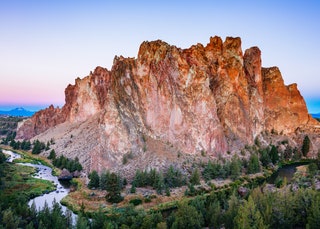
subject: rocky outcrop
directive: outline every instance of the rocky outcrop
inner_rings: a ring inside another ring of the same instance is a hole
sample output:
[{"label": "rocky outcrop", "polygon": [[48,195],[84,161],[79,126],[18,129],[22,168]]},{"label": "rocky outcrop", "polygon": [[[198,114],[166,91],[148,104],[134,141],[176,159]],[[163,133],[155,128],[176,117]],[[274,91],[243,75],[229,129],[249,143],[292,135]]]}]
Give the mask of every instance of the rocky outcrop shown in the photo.
[{"label": "rocky outcrop", "polygon": [[304,100],[299,91],[296,84],[292,84],[288,86],[285,86],[280,72],[276,66],[271,68],[262,68],[263,76],[263,86],[264,98],[265,114],[266,118],[265,123],[265,127],[270,130],[272,129],[286,133],[291,133],[295,131],[298,127],[305,126],[306,124],[313,125],[317,125],[317,121],[312,118],[309,114]]},{"label": "rocky outcrop", "polygon": [[68,170],[64,168],[61,172],[62,173],[58,176],[58,180],[70,180],[74,177],[73,176]]},{"label": "rocky outcrop", "polygon": [[29,138],[36,137],[45,140],[55,137],[59,152],[73,156],[77,155],[87,168],[101,170],[108,168],[120,167],[130,170],[129,165],[122,165],[123,158],[129,154],[135,156],[139,166],[163,166],[176,160],[177,155],[198,155],[201,151],[212,157],[242,148],[246,144],[252,144],[255,137],[265,130],[273,130],[287,134],[294,133],[296,129],[313,123],[314,121],[308,114],[306,105],[295,84],[286,86],[277,67],[261,68],[261,51],[256,46],[242,52],[240,38],[227,37],[224,43],[220,37],[212,37],[207,45],[198,44],[186,49],[181,49],[161,41],[143,42],[140,47],[137,58],[115,57],[111,71],[98,66],[94,72],[82,79],[77,78],[74,85],[69,85],[65,91],[66,103],[62,109],[50,107],[37,113],[19,128],[18,138]]},{"label": "rocky outcrop", "polygon": [[20,138],[29,139],[45,131],[50,128],[55,126],[66,121],[66,114],[62,112],[63,111],[59,108],[54,108],[53,105],[52,105],[47,108],[38,112],[29,119],[26,120],[22,123],[18,125],[18,131],[17,138]]},{"label": "rocky outcrop", "polygon": [[106,100],[107,95],[110,85],[110,73],[105,68],[97,67],[93,73],[83,79],[77,78],[75,81],[75,85],[69,85],[65,90],[65,104],[62,109],[51,106],[36,113],[32,118],[27,120],[20,126],[17,134],[17,138],[22,138],[29,139],[43,132],[48,129],[56,126],[67,121],[70,122],[82,122],[103,109],[105,103],[109,100]]}]

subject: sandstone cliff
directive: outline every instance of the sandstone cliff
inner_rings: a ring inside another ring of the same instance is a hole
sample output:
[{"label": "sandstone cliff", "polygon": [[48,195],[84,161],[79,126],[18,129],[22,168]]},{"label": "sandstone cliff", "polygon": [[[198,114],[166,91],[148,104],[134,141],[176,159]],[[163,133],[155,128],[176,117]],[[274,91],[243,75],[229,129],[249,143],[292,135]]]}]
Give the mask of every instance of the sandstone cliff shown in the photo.
[{"label": "sandstone cliff", "polygon": [[252,144],[256,136],[266,130],[273,130],[287,134],[293,133],[299,128],[314,124],[315,120],[308,115],[306,105],[295,84],[286,86],[278,68],[261,68],[261,51],[256,46],[242,52],[240,38],[227,37],[224,43],[220,37],[212,37],[207,45],[198,44],[186,49],[181,49],[159,40],[141,44],[137,58],[115,57],[111,71],[98,66],[94,72],[82,79],[77,78],[74,85],[69,85],[65,91],[66,97],[63,109],[50,107],[37,113],[18,129],[18,138],[39,138],[45,140],[55,138],[58,152],[71,156],[80,155],[80,160],[90,169],[100,170],[120,166],[129,170],[130,164],[122,166],[122,159],[128,155],[133,155],[139,163],[135,164],[141,167],[163,166],[176,160],[177,156],[197,155],[204,151],[210,157],[240,149],[247,144]]}]

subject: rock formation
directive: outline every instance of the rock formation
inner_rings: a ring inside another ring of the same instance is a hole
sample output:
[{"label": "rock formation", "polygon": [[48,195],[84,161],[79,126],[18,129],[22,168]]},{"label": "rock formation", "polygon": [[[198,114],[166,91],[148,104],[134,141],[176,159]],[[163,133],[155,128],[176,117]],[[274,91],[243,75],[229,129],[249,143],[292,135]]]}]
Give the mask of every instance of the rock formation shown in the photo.
[{"label": "rock formation", "polygon": [[70,180],[74,177],[73,176],[68,170],[64,168],[61,172],[62,173],[58,176],[58,180]]},{"label": "rock formation", "polygon": [[277,67],[261,68],[261,51],[256,46],[242,52],[240,38],[227,37],[224,43],[220,37],[212,37],[207,45],[198,44],[186,49],[181,49],[159,40],[141,44],[137,58],[115,57],[111,71],[98,66],[94,72],[82,79],[77,78],[74,85],[69,85],[65,91],[65,104],[62,109],[50,107],[37,113],[19,128],[17,137],[29,139],[35,137],[44,140],[55,139],[58,152],[71,156],[77,155],[87,168],[100,171],[121,166],[130,170],[130,163],[123,165],[123,158],[133,154],[140,167],[164,166],[175,161],[179,155],[198,155],[202,152],[211,157],[241,149],[245,144],[252,144],[254,140],[261,132],[274,130],[286,134],[292,134],[299,128],[309,125],[313,125],[315,121],[308,114],[306,105],[295,84],[286,86]]}]

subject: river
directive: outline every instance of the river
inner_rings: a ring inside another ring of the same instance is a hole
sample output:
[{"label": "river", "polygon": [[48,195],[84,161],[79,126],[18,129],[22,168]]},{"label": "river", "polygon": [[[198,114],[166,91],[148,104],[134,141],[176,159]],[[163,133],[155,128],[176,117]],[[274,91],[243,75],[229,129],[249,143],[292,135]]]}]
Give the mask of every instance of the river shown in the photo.
[{"label": "river", "polygon": [[289,183],[290,183],[293,178],[298,166],[305,165],[309,163],[307,162],[298,162],[296,163],[291,164],[287,165],[284,165],[284,166],[280,168],[275,172],[268,178],[268,183],[273,184],[274,184],[276,179],[279,177],[282,179],[286,178],[288,184]]},{"label": "river", "polygon": [[293,177],[296,170],[297,165],[287,165],[280,168],[275,172],[274,172],[268,180],[268,183],[274,184],[277,178],[280,177],[282,179],[286,178],[287,182],[290,183]]},{"label": "river", "polygon": [[[21,163],[17,163],[19,164],[36,168],[38,172],[33,176],[36,178],[42,179],[50,181],[56,186],[56,190],[55,190],[51,192],[31,199],[28,203],[30,207],[34,202],[37,210],[42,209],[45,205],[46,202],[48,206],[50,208],[51,208],[54,200],[61,205],[62,211],[66,214],[67,210],[68,209],[64,206],[60,204],[61,199],[65,197],[69,192],[70,190],[70,186],[69,182],[60,182],[57,177],[52,175],[52,169],[49,167],[41,164]],[[18,154],[11,151],[5,150],[2,152],[10,156],[7,160],[7,162],[11,162],[15,159],[21,158],[21,155]],[[77,215],[73,213],[72,212],[72,216],[73,222],[76,222]]]},{"label": "river", "polygon": [[18,159],[21,158],[21,155],[13,152],[11,151],[6,150],[2,150],[2,152],[10,156],[6,161],[9,162],[13,162],[14,159]]}]

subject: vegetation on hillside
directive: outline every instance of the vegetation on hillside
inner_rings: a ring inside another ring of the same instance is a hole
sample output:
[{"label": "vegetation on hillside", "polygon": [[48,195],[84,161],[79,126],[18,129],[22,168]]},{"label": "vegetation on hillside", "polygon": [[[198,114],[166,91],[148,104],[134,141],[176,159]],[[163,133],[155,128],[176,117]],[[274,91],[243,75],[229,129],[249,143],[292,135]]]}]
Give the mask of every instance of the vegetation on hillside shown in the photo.
[{"label": "vegetation on hillside", "polygon": [[[52,160],[53,165],[57,167],[57,168],[64,169],[64,168],[71,172],[77,171],[81,171],[83,168],[79,161],[78,157],[74,158],[76,159],[71,159],[66,157],[63,155],[62,155],[57,158],[55,157],[57,156],[52,157],[49,156],[49,159],[53,159]],[[52,156],[54,151],[53,149],[50,154]]]},{"label": "vegetation on hillside", "polygon": [[[137,170],[128,186],[126,179],[117,173],[105,171],[99,175],[95,170],[90,173],[88,186],[91,190],[88,194],[82,189],[83,183],[76,181],[81,192],[87,201],[99,199],[101,205],[98,211],[88,213],[86,204],[82,203],[79,207],[79,216],[77,222],[72,222],[70,210],[63,214],[60,205],[54,202],[52,210],[46,206],[38,212],[34,206],[27,207],[27,199],[50,189],[50,185],[37,179],[31,178],[32,168],[6,163],[4,155],[0,152],[0,228],[151,228],[296,228],[317,228],[319,224],[320,212],[320,194],[317,185],[320,181],[320,155],[307,166],[305,171],[296,173],[290,185],[284,180],[278,180],[272,188],[265,184],[261,184],[261,180],[255,179],[257,174],[270,173],[284,164],[305,159],[310,150],[310,138],[306,135],[303,142],[302,147],[293,147],[288,140],[284,138],[280,141],[263,147],[257,138],[254,145],[247,146],[237,155],[230,155],[229,159],[219,157],[215,160],[195,162],[186,169],[172,165],[162,172],[154,168],[147,170]],[[37,140],[30,144],[29,153],[38,154],[45,150],[50,153],[48,157],[56,167],[63,168],[73,171],[83,169],[78,159],[72,160],[62,155],[58,157],[50,147],[54,142],[43,143]],[[28,145],[27,141],[18,143],[14,139],[14,132],[5,138],[4,142],[12,147],[21,149]],[[185,190],[184,194],[170,202],[164,203],[160,201],[162,197],[169,197],[175,189]],[[153,189],[155,194],[142,196],[136,193],[137,189]],[[215,180],[231,180],[219,188],[214,185]],[[145,204],[152,201],[156,204],[144,211]],[[98,197],[96,193],[104,193],[103,201]],[[239,192],[240,188],[244,188],[245,192]],[[203,187],[210,186],[209,190]],[[127,185],[130,189],[125,189]]]},{"label": "vegetation on hillside", "polygon": [[3,225],[4,228],[17,228],[18,226],[23,227],[25,221],[29,210],[27,203],[29,199],[47,192],[49,192],[55,189],[54,185],[49,181],[33,178],[32,176],[35,172],[35,168],[20,165],[13,163],[7,163],[5,160],[5,156],[0,149],[0,208],[1,212],[0,217],[0,229]]},{"label": "vegetation on hillside", "polygon": [[[240,195],[237,191],[239,186],[232,186],[228,189],[219,189],[190,198],[184,198],[176,203],[175,207],[168,211],[164,212],[160,208],[149,211],[145,211],[134,206],[141,204],[141,200],[132,198],[131,204],[120,207],[113,207],[100,210],[90,215],[91,221],[85,211],[86,205],[80,210],[78,220],[72,224],[71,212],[63,213],[60,206],[55,202],[51,210],[46,206],[39,211],[35,211],[34,205],[30,209],[26,204],[26,200],[21,194],[9,198],[2,195],[1,204],[0,224],[5,228],[55,228],[59,227],[70,228],[201,228],[205,227],[216,228],[224,227],[229,228],[283,228],[302,227],[317,228],[318,224],[320,203],[320,193],[314,190],[314,186],[304,186],[304,183],[320,178],[319,166],[320,162],[320,153],[318,159],[313,163],[309,165],[305,175],[295,178],[295,182],[300,182],[301,186],[296,189],[290,188],[291,186],[282,186],[281,191],[271,192],[264,186],[254,188],[245,195]],[[229,161],[210,161],[206,164],[192,170],[190,174],[185,174],[172,166],[163,174],[155,170],[145,171],[137,171],[133,182],[140,186],[157,186],[157,181],[167,186],[174,187],[188,183],[195,185],[205,178],[209,181],[213,178],[226,177],[236,180],[246,173],[259,171],[269,166],[273,159],[274,147],[270,146],[264,149],[249,147],[252,154],[247,161],[234,157]],[[100,175],[93,171],[90,175],[90,182],[92,187],[104,189],[109,193],[106,197],[107,201],[116,203],[122,200],[120,190],[125,186],[126,180],[116,173],[105,172]],[[0,162],[6,169],[1,169],[1,177],[11,177],[18,178],[16,170],[5,166],[18,166],[6,163],[4,158]],[[295,153],[289,154],[284,151],[278,155],[280,161],[293,160]],[[4,190],[9,190],[7,178],[2,178],[1,193],[9,193]],[[51,153],[52,159],[56,158],[55,154]],[[16,200],[21,204],[16,206]],[[29,185],[35,189],[33,183]],[[18,193],[11,190],[10,193]],[[287,154],[292,156],[288,159]]]},{"label": "vegetation on hillside", "polygon": [[[107,228],[202,228],[204,227],[215,228],[291,228],[300,227],[317,228],[320,215],[320,193],[312,187],[301,186],[296,189],[293,185],[284,186],[276,191],[270,191],[266,185],[255,188],[253,187],[247,194],[243,196],[238,193],[238,186],[228,189],[215,190],[207,194],[201,194],[191,198],[185,198],[177,202],[174,208],[170,210],[162,211],[158,208],[149,211],[145,211],[134,206],[139,203],[138,199],[132,199],[131,204],[121,207],[111,207],[107,209],[102,209],[90,215],[92,222],[87,220],[85,213],[81,214],[81,222],[92,228],[101,228],[102,225]],[[303,177],[297,178],[299,182],[303,184],[303,180],[320,177],[320,172],[318,166],[311,171],[310,168]],[[98,183],[98,175],[95,171],[91,176]],[[155,172],[150,172],[147,177]],[[320,161],[320,154],[317,160]],[[315,167],[310,165],[307,167]]]},{"label": "vegetation on hillside", "polygon": [[17,125],[18,123],[24,119],[24,118],[21,117],[7,116],[0,115],[0,137],[2,136],[6,136],[11,134],[16,131]]},{"label": "vegetation on hillside", "polygon": [[[42,152],[50,150],[51,145],[55,144],[55,143],[54,139],[52,139],[46,143],[42,142],[37,139],[32,142],[24,140],[22,142],[18,141],[15,140],[16,135],[16,131],[8,134],[4,139],[3,137],[1,143],[8,146],[12,147],[12,149],[16,150],[31,151],[32,154],[37,155],[41,153]],[[52,160],[52,164],[56,167],[61,169],[65,168],[71,172],[77,171],[81,171],[83,168],[81,164],[80,163],[78,158],[72,159],[68,158],[63,155],[62,155],[58,157],[57,156],[54,149],[52,149],[49,154],[48,159]],[[23,160],[25,159],[21,159],[18,161],[23,162],[27,162]]]}]

